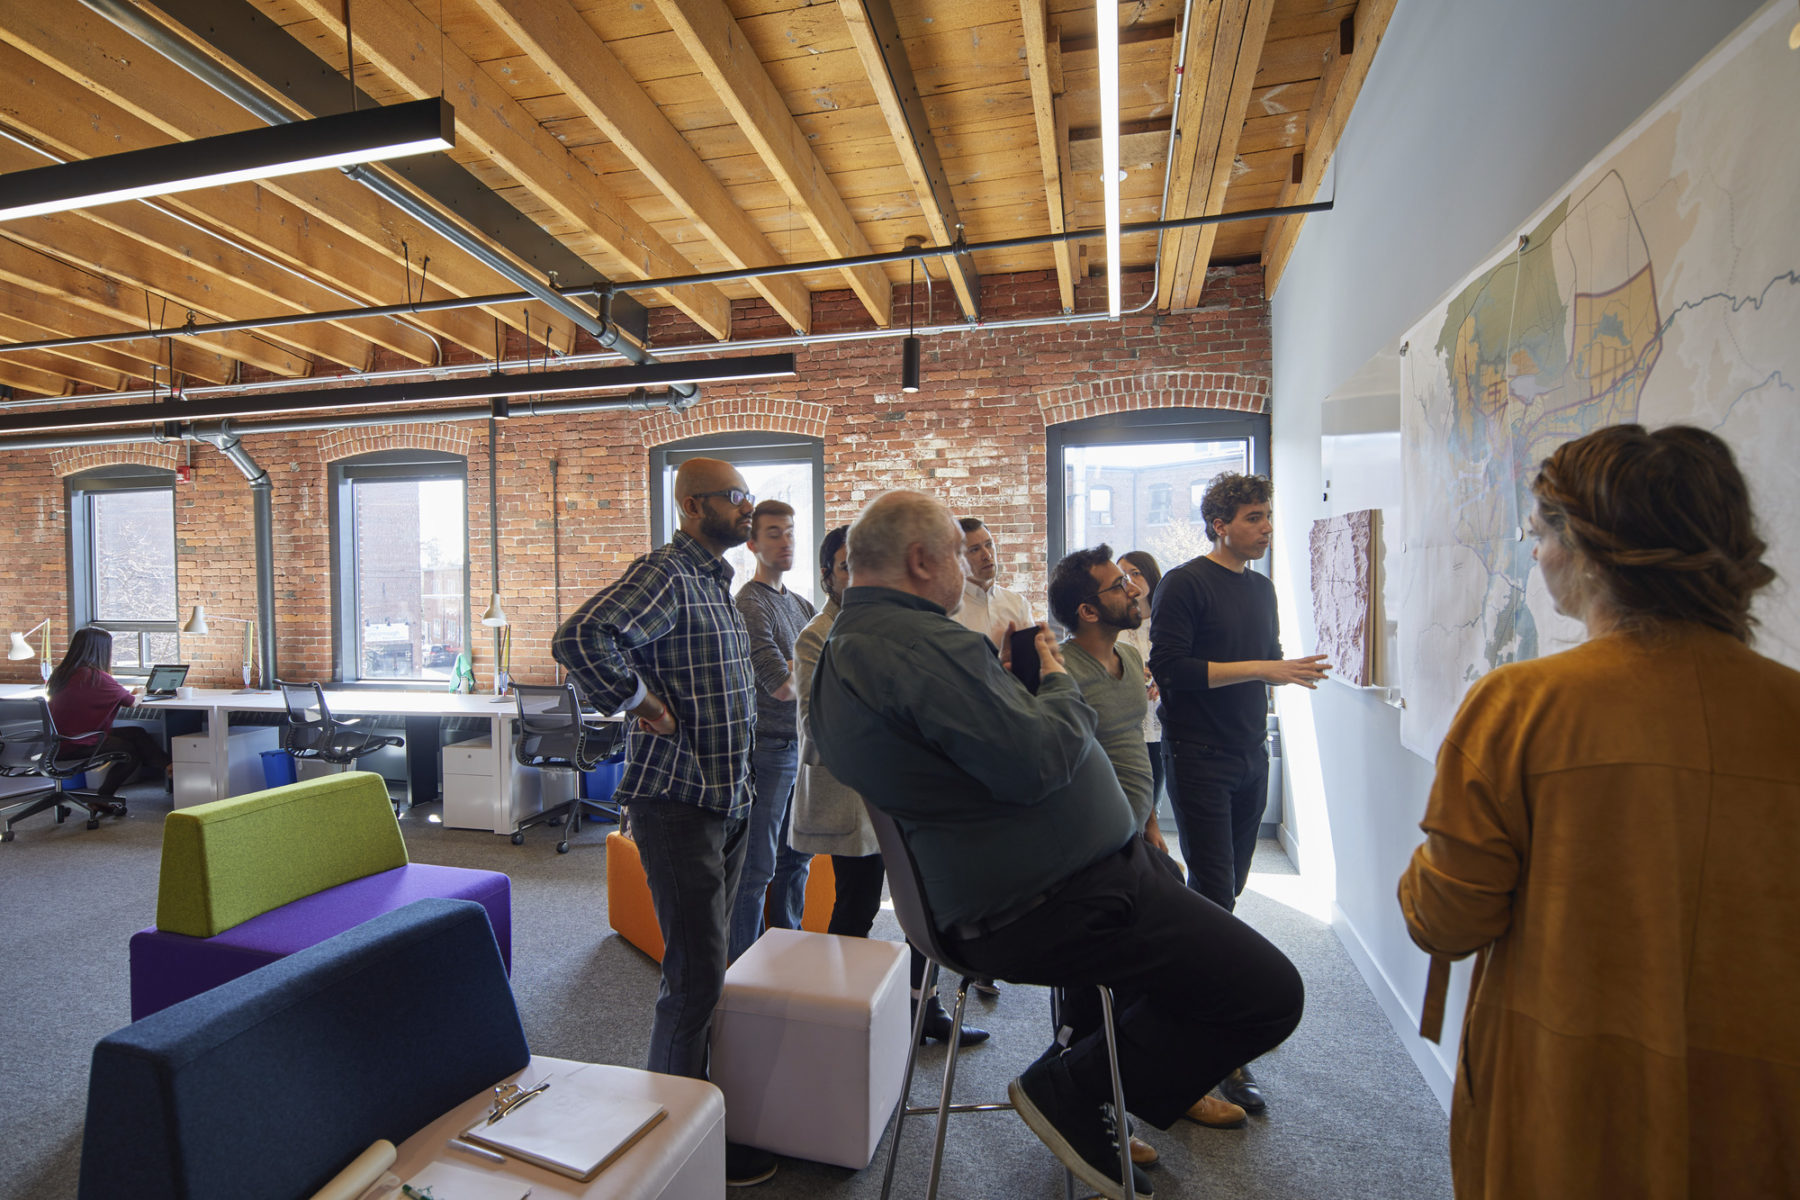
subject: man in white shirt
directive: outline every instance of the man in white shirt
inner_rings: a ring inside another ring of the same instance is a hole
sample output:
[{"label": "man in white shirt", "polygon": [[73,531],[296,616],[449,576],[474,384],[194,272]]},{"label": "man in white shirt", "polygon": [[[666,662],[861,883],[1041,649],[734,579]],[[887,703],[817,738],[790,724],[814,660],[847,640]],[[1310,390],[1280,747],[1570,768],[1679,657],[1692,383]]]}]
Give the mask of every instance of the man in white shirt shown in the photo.
[{"label": "man in white shirt", "polygon": [[953,617],[965,627],[984,634],[999,648],[1004,646],[1009,629],[1025,629],[1037,623],[1026,600],[1019,594],[999,585],[997,550],[993,537],[978,517],[962,517],[959,522],[964,534],[965,583],[962,607]]}]

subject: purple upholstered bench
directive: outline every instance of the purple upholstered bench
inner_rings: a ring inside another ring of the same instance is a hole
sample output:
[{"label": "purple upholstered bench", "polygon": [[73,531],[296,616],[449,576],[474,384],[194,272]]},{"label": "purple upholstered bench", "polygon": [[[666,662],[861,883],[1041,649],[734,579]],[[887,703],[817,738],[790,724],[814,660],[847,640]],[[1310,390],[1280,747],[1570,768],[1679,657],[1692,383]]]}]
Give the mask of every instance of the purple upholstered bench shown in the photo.
[{"label": "purple upholstered bench", "polygon": [[510,972],[510,879],[499,872],[410,863],[382,780],[368,773],[348,772],[173,812],[166,818],[156,927],[135,933],[130,942],[131,1010],[134,1021],[421,898],[468,899],[484,905],[506,966]]}]

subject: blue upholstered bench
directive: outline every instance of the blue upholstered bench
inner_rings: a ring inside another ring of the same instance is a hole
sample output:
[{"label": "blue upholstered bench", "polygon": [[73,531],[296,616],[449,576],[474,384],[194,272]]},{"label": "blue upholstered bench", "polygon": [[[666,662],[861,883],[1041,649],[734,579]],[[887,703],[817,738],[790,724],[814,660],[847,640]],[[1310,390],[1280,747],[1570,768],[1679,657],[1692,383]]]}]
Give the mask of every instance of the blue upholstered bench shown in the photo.
[{"label": "blue upholstered bench", "polygon": [[378,1138],[398,1143],[527,1064],[531,1058],[487,913],[480,904],[464,900],[419,900],[156,1013],[103,1039],[94,1050],[81,1164],[79,1200],[243,1200],[298,1200],[311,1195]]}]

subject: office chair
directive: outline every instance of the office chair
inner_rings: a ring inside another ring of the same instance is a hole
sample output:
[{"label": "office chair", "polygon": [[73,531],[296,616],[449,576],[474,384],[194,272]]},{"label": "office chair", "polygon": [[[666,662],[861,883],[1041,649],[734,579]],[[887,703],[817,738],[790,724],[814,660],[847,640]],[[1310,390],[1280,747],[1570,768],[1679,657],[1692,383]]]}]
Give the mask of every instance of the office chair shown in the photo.
[{"label": "office chair", "polygon": [[353,765],[356,760],[385,747],[404,745],[404,738],[359,727],[356,721],[337,718],[330,713],[321,683],[297,684],[277,680],[276,684],[283,696],[287,719],[281,734],[281,747],[296,759],[311,759],[342,766]]},{"label": "office chair", "polygon": [[[618,748],[624,727],[623,722],[584,722],[579,693],[572,681],[558,685],[511,684],[518,709],[513,741],[515,761],[523,765],[544,770],[592,771]],[[514,845],[524,844],[524,829],[541,824],[563,824],[563,836],[557,845],[557,853],[568,853],[569,839],[579,830],[583,809],[612,820],[618,820],[618,807],[577,796],[521,821],[511,838]]]},{"label": "office chair", "polygon": [[[103,751],[104,735],[110,728],[119,706],[113,707],[97,730],[65,736],[57,730],[45,697],[0,699],[0,777],[40,777],[49,782],[43,790],[31,792],[0,811],[5,820],[0,842],[13,842],[15,823],[54,807],[57,824],[65,821],[72,807],[87,813],[87,829],[98,829],[101,816],[124,816],[128,811],[125,802],[87,788],[65,789],[64,781],[113,765],[131,756],[120,750]],[[92,745],[69,744],[85,737],[96,737]]]},{"label": "office chair", "polygon": [[[889,1199],[904,1119],[908,1116],[936,1112],[935,1138],[928,1179],[927,1200],[935,1200],[941,1169],[948,1114],[1012,1110],[1012,1103],[950,1104],[968,990],[974,982],[993,982],[992,977],[959,964],[942,945],[936,922],[931,913],[917,865],[896,821],[865,798],[863,802],[876,834],[897,919],[909,943],[924,955],[928,963],[921,987],[922,997],[934,993],[940,967],[961,977],[950,1022],[951,1033],[939,1103],[934,1107],[909,1106],[911,1082],[927,1007],[922,1001],[917,1006],[881,1196]],[[1108,1051],[1115,1111],[1118,1115],[1122,1193],[1132,1195],[1132,1170],[1110,988],[1099,986],[1103,1029]],[[1073,1195],[1074,1174],[1065,1172],[1069,1195]]]}]

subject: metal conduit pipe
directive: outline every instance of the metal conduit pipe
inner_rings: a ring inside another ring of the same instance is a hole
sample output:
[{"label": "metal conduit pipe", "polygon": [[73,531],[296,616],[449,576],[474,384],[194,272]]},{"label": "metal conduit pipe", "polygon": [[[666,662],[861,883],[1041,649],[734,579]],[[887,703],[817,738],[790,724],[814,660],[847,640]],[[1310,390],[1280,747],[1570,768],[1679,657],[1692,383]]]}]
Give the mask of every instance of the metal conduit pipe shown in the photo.
[{"label": "metal conduit pipe", "polygon": [[[344,173],[541,301],[599,340],[604,346],[638,364],[655,361],[646,350],[620,335],[617,329],[483,243],[406,190],[364,166],[343,167]],[[124,0],[81,0],[87,6],[271,125],[290,123],[295,119],[290,113]],[[672,385],[668,390],[669,406],[679,408],[692,404],[700,396],[697,384]]]},{"label": "metal conduit pipe", "polygon": [[[0,452],[37,450],[102,445],[164,444],[170,441],[194,441],[216,444],[221,437],[237,438],[274,433],[325,431],[380,425],[399,425],[491,419],[495,416],[495,405],[485,404],[385,413],[328,414],[246,423],[229,418],[211,422],[179,423],[179,434],[172,438],[159,429],[135,431],[127,428],[0,438]],[[508,419],[622,410],[649,411],[667,407],[662,399],[635,393],[623,396],[616,395],[516,401],[505,406]]]},{"label": "metal conduit pipe", "polygon": [[197,438],[214,446],[244,474],[251,489],[253,505],[253,526],[257,605],[257,636],[259,643],[259,659],[263,666],[262,675],[257,684],[268,689],[279,675],[276,653],[272,525],[272,485],[268,473],[253,460],[227,422],[221,422],[212,435]]}]

